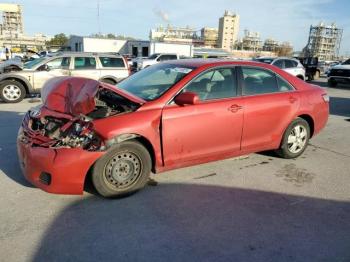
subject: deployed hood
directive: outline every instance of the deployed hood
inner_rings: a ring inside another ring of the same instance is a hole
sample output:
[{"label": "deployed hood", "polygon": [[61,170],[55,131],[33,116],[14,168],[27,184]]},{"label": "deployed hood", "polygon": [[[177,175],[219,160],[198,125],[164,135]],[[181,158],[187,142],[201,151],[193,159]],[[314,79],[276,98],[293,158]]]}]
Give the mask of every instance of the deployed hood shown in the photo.
[{"label": "deployed hood", "polygon": [[145,102],[145,101],[123,91],[110,85],[104,84],[95,80],[78,77],[59,77],[49,80],[42,89],[42,99],[45,107],[50,110],[65,114],[72,115],[70,116],[87,115],[96,109],[96,101],[98,104],[98,97],[103,95],[99,93],[102,89],[107,90],[103,93],[110,92],[117,94],[117,96],[125,98],[130,101],[139,105]]},{"label": "deployed hood", "polygon": [[81,114],[85,115],[89,113],[94,110],[95,106],[94,98],[97,92],[100,85],[98,81],[82,78],[62,77],[64,78],[54,78],[47,82],[43,88],[42,93],[42,97],[45,107],[50,110],[74,116]]}]

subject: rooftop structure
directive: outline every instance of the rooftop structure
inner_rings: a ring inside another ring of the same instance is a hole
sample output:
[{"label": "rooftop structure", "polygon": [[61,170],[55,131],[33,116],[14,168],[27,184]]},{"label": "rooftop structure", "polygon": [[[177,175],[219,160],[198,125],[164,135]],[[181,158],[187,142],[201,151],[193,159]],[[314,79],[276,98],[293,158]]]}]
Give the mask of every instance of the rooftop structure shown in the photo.
[{"label": "rooftop structure", "polygon": [[304,56],[311,56],[318,57],[319,60],[334,60],[338,58],[339,52],[342,35],[343,29],[338,28],[334,23],[330,25],[325,25],[322,21],[319,25],[315,26],[311,25],[310,28],[309,37],[307,45],[304,49]]}]

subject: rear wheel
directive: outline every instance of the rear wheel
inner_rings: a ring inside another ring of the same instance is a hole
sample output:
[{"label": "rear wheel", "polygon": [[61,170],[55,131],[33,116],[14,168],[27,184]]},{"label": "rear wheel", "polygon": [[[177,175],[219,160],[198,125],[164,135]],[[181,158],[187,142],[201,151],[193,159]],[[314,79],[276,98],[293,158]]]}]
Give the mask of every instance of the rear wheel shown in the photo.
[{"label": "rear wheel", "polygon": [[145,186],[148,180],[151,170],[151,164],[152,162],[149,154],[147,150],[143,145],[136,141],[130,140],[131,141],[126,141],[116,145],[112,148],[100,159],[96,162],[92,170],[92,182],[99,194],[105,197],[117,197],[131,194],[139,190]]},{"label": "rear wheel", "polygon": [[16,81],[12,80],[5,80],[0,83],[0,97],[4,102],[9,103],[17,103],[23,100],[26,94],[26,90],[22,84]]},{"label": "rear wheel", "polygon": [[298,118],[291,122],[291,123],[288,127],[283,136],[281,146],[276,152],[281,157],[289,159],[290,158],[295,158],[301,155],[305,150],[307,146],[310,135],[310,129],[309,124],[303,118]]}]

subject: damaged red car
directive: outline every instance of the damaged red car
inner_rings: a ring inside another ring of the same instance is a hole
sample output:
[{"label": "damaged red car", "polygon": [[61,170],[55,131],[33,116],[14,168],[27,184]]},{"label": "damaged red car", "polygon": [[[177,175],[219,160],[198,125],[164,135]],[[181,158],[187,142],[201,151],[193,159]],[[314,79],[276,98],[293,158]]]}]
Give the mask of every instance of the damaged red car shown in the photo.
[{"label": "damaged red car", "polygon": [[199,59],[172,61],[158,64],[145,69],[133,75],[115,86],[83,78],[56,78],[47,83],[43,91],[43,104],[29,110],[25,116],[19,131],[17,143],[19,160],[25,176],[34,185],[48,192],[67,194],[82,194],[85,180],[90,176],[96,189],[102,196],[113,197],[132,193],[144,187],[151,172],[157,173],[168,170],[251,153],[260,151],[275,150],[278,155],[285,158],[294,158],[300,156],[307,146],[309,138],[315,136],[326,124],[329,112],[329,98],[324,89],[307,83],[271,65],[251,62]]}]

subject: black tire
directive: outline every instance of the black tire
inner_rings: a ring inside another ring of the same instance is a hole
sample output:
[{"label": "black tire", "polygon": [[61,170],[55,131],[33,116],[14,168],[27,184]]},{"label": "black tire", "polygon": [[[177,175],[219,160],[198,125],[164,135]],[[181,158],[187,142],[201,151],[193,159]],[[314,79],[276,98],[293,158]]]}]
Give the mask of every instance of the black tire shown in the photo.
[{"label": "black tire", "polygon": [[140,143],[134,140],[129,140],[113,146],[108,152],[95,163],[92,169],[92,182],[98,193],[104,197],[110,198],[113,197],[119,197],[129,195],[136,192],[144,187],[148,181],[152,166],[152,163],[150,155],[146,148]]},{"label": "black tire", "polygon": [[6,103],[17,103],[21,101],[25,98],[26,94],[26,90],[24,86],[20,83],[18,81],[12,80],[5,80],[1,82],[0,83],[0,98]]},{"label": "black tire", "polygon": [[108,84],[115,85],[116,83],[117,82],[111,79],[103,79],[100,81]]},{"label": "black tire", "polygon": [[[283,136],[281,144],[279,149],[275,151],[280,157],[288,159],[295,158],[299,157],[305,150],[308,144],[308,143],[310,136],[310,128],[308,122],[301,118],[296,118],[296,119],[292,121],[286,130]],[[295,143],[288,143],[289,136],[293,137],[293,136],[297,137],[295,134],[295,127],[297,130],[299,126],[300,127],[304,128],[299,130],[303,130],[306,132],[305,137],[305,139],[298,137],[296,143],[299,144],[300,142],[300,145],[296,147],[296,151],[295,149],[293,153],[292,147]]]},{"label": "black tire", "polygon": [[337,86],[337,82],[331,79],[329,79],[328,82],[328,86],[331,87],[336,87]]}]

